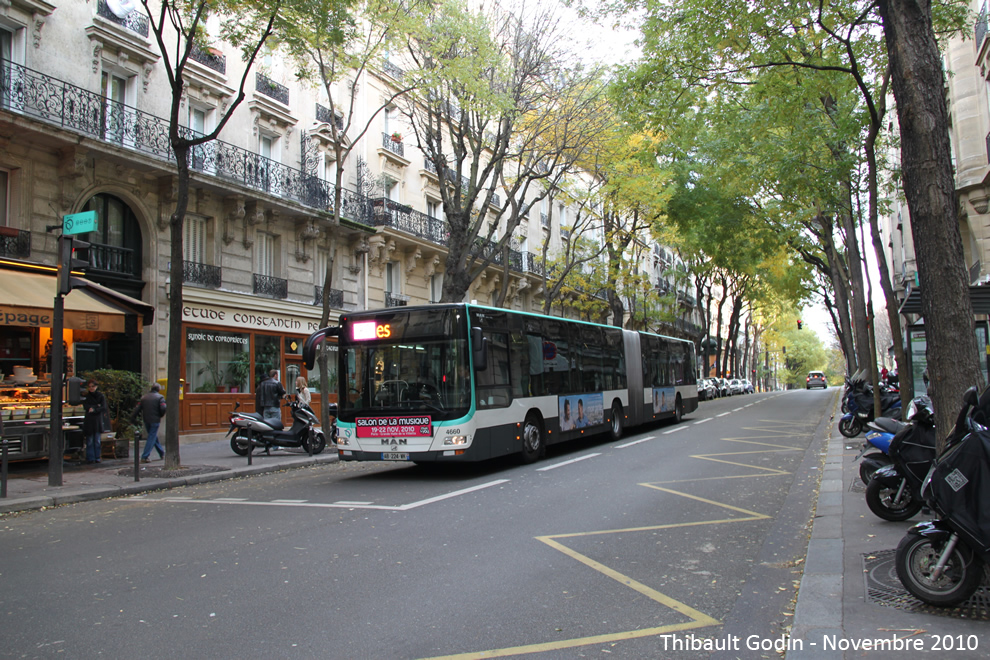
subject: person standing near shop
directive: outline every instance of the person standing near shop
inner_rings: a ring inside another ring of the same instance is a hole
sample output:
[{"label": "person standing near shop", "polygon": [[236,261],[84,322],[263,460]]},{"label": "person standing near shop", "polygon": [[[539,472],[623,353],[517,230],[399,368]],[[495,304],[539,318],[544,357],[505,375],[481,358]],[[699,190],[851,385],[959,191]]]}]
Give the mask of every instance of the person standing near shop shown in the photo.
[{"label": "person standing near shop", "polygon": [[312,397],[308,385],[306,378],[300,375],[296,379],[295,383],[297,394],[297,399],[308,407],[311,407],[311,401]]},{"label": "person standing near shop", "polygon": [[101,463],[101,435],[103,431],[103,416],[108,411],[106,398],[102,392],[98,391],[98,383],[91,378],[87,383],[87,392],[83,400],[83,405],[85,412],[83,427],[83,432],[86,444],[86,463]]},{"label": "person standing near shop", "polygon": [[261,412],[266,421],[276,421],[281,422],[281,418],[280,403],[286,392],[284,388],[278,379],[278,370],[272,369],[267,376],[258,386],[256,398],[256,411]]},{"label": "person standing near shop", "polygon": [[147,433],[147,437],[141,460],[145,463],[150,462],[150,456],[152,448],[156,449],[160,459],[164,458],[164,449],[158,439],[158,433],[161,421],[166,412],[166,403],[165,398],[160,392],[161,386],[157,383],[153,383],[149,392],[141,398],[134,411],[135,418],[140,414]]}]

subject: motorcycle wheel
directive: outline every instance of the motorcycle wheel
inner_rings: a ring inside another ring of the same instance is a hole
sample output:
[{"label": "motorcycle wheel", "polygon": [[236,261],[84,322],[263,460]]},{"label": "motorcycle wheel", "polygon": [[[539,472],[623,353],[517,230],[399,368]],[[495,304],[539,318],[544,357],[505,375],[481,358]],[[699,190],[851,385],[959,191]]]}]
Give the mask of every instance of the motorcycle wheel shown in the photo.
[{"label": "motorcycle wheel", "polygon": [[851,438],[858,436],[862,430],[862,422],[855,416],[848,419],[844,418],[840,420],[838,428],[841,434],[846,437]]},{"label": "motorcycle wheel", "polygon": [[895,522],[907,520],[917,514],[923,506],[923,501],[914,497],[910,488],[905,488],[902,502],[894,502],[893,499],[896,495],[898,488],[886,485],[877,480],[872,480],[867,484],[866,501],[872,513],[885,520]]},{"label": "motorcycle wheel", "polygon": [[881,452],[872,452],[865,455],[861,458],[859,470],[860,477],[863,483],[867,485],[869,484],[875,471],[882,465],[888,465],[892,463],[887,455]]},{"label": "motorcycle wheel", "polygon": [[315,431],[311,433],[310,437],[304,440],[304,449],[307,449],[306,445],[311,445],[308,449],[313,455],[317,455],[323,452],[326,446],[326,439],[324,433],[321,431]]},{"label": "motorcycle wheel", "polygon": [[980,585],[984,571],[983,562],[975,556],[971,549],[960,540],[949,557],[943,573],[938,580],[931,580],[931,573],[943,549],[944,544],[916,534],[908,534],[899,543],[896,553],[895,565],[897,574],[904,587],[918,599],[928,604],[941,607],[957,605],[969,599]]},{"label": "motorcycle wheel", "polygon": [[247,456],[251,446],[246,442],[242,440],[236,435],[230,438],[230,447],[234,453],[240,456]]}]

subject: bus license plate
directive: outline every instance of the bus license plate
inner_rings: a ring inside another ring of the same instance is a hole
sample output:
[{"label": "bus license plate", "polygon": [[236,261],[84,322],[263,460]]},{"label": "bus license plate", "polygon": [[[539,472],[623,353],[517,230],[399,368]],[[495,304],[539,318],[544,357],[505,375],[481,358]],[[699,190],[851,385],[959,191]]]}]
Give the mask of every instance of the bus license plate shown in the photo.
[{"label": "bus license plate", "polygon": [[386,452],[382,454],[382,461],[409,461],[409,453],[402,453]]}]

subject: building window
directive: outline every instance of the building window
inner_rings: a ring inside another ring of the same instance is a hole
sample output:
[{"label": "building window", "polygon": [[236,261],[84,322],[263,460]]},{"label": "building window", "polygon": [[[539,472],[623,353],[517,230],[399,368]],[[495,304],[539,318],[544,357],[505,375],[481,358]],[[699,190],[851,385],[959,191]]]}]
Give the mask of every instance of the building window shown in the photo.
[{"label": "building window", "polygon": [[195,328],[188,328],[186,332],[186,368],[187,392],[192,393],[236,392],[247,393],[251,391],[250,365],[250,338],[249,334],[212,330],[202,330]]},{"label": "building window", "polygon": [[131,128],[136,124],[136,118],[129,106],[133,106],[135,77],[116,71],[104,69],[101,76],[101,93],[104,99],[103,113],[104,139],[122,144],[133,146],[135,137],[135,129]]},{"label": "building window", "polygon": [[208,262],[206,255],[207,233],[207,221],[205,218],[193,216],[186,216],[183,226],[183,245],[184,259],[190,262],[203,264]]},{"label": "building window", "polygon": [[384,289],[386,293],[399,293],[399,289],[398,274],[400,270],[397,262],[392,261],[387,263],[386,266]]},{"label": "building window", "polygon": [[433,200],[427,199],[427,216],[434,219],[440,219],[442,216],[442,207],[440,203]]},{"label": "building window", "polygon": [[443,274],[435,274],[430,277],[430,303],[436,303],[440,301],[442,296]]},{"label": "building window", "polygon": [[322,287],[325,281],[327,269],[330,260],[329,251],[325,249],[318,249],[314,260],[315,264],[315,271],[314,275],[315,279],[315,285]]},{"label": "building window", "polygon": [[270,277],[276,276],[276,255],[277,241],[275,236],[262,232],[258,232],[256,239],[256,260],[255,265],[258,270],[257,274]]}]

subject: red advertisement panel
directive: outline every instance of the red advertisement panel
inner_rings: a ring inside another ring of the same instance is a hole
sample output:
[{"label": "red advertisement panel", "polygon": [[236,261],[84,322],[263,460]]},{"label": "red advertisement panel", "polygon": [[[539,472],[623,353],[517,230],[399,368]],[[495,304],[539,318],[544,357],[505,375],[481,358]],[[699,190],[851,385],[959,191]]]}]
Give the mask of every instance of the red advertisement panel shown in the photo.
[{"label": "red advertisement panel", "polygon": [[432,437],[431,419],[429,415],[417,415],[415,416],[389,416],[356,418],[356,434],[358,438],[423,437]]}]

